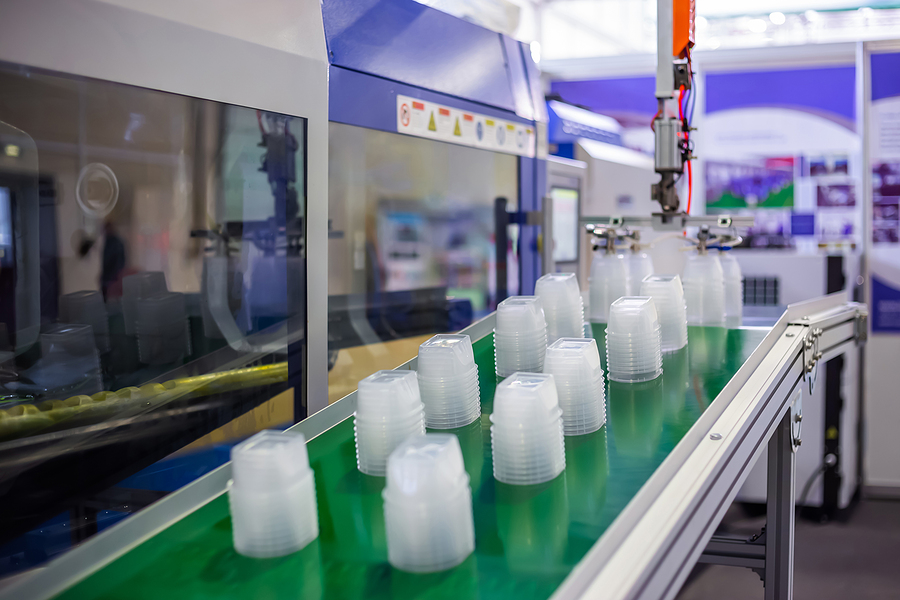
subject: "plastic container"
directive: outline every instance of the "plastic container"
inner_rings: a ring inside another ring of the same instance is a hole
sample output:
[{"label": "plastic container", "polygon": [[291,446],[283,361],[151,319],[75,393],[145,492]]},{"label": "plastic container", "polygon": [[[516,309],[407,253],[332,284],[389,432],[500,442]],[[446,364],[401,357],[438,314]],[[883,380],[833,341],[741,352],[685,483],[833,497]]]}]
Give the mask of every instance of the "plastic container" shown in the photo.
[{"label": "plastic container", "polygon": [[607,365],[610,380],[621,382],[640,382],[654,379],[662,374],[662,355],[660,341],[660,326],[657,312],[652,297],[624,297],[613,303],[610,308],[609,322],[607,328]]},{"label": "plastic container", "polygon": [[629,270],[624,256],[616,254],[608,254],[601,252],[595,252],[592,262],[589,286],[590,290],[590,322],[603,323],[608,321],[609,308],[612,303],[619,298],[628,295],[629,283]]},{"label": "plastic container", "polygon": [[563,419],[563,431],[566,436],[581,435],[597,431],[606,421],[604,378],[598,348],[594,339],[572,338],[562,338],[548,347],[545,363],[544,372],[553,375]]},{"label": "plastic container", "polygon": [[540,299],[534,296],[519,296],[506,299],[498,305],[494,334],[495,356],[495,371],[498,376],[503,377],[519,371],[542,372],[547,342],[547,327]]},{"label": "plastic container", "polygon": [[730,327],[740,327],[743,319],[743,279],[741,270],[737,260],[733,256],[731,251],[726,251],[719,254],[720,263],[722,267],[725,292],[725,322]]},{"label": "plastic container", "polygon": [[442,571],[456,566],[462,562],[474,551],[475,541],[471,490],[458,438],[451,434],[428,434],[409,438],[392,452],[388,460],[386,486],[383,492],[385,524],[389,562],[397,569],[418,573]]},{"label": "plastic container", "polygon": [[497,386],[494,403],[494,412],[490,418],[492,423],[491,432],[494,476],[499,482],[515,485],[528,485],[542,483],[553,479],[565,469],[565,459],[562,417],[554,378],[551,374],[515,373]]},{"label": "plastic container", "polygon": [[642,295],[641,290],[642,283],[645,278],[654,274],[654,268],[651,256],[642,250],[638,250],[627,255],[629,283],[628,295],[635,296]]},{"label": "plastic container", "polygon": [[257,434],[233,448],[231,452],[233,477],[228,486],[229,503],[232,517],[233,538],[235,549],[239,554],[256,558],[278,557],[300,550],[317,537],[319,533],[314,475],[309,463],[305,440],[302,434],[266,430]]},{"label": "plastic container", "polygon": [[696,254],[689,257],[685,266],[683,277],[683,285],[687,310],[687,320],[690,325],[722,326],[725,321],[725,293],[724,274],[721,264],[717,255],[709,252],[702,254]]},{"label": "plastic container", "polygon": [[59,323],[90,325],[92,329],[97,349],[101,354],[110,351],[110,340],[108,314],[102,294],[98,291],[92,290],[84,290],[60,296]]},{"label": "plastic container", "polygon": [[124,277],[122,281],[123,287],[122,307],[126,334],[132,336],[137,335],[138,307],[138,301],[156,294],[168,291],[164,273],[157,271],[147,271]]},{"label": "plastic container", "polygon": [[416,372],[407,370],[391,371],[386,370],[377,372],[359,382],[354,425],[358,467],[361,472],[374,476],[384,476],[388,457],[393,450],[412,435],[425,434],[424,406],[421,400]]},{"label": "plastic container", "polygon": [[650,275],[643,280],[641,291],[641,295],[653,298],[660,323],[661,349],[663,353],[676,351],[687,345],[688,340],[686,308],[682,284],[679,275]]},{"label": "plastic container", "polygon": [[561,338],[565,337],[572,338],[584,336],[584,309],[579,284],[574,273],[554,273],[542,276],[536,283],[535,290],[535,295],[541,299],[547,326],[548,343],[552,343]]},{"label": "plastic container", "polygon": [[465,426],[479,418],[481,413],[479,380],[470,338],[466,335],[441,334],[433,337],[419,346],[417,374],[420,393],[424,406],[426,427],[437,429],[448,429]]},{"label": "plastic container", "polygon": [[140,361],[146,364],[155,365],[175,363],[181,361],[191,353],[189,326],[184,295],[176,292],[161,292],[145,298],[141,298],[137,303],[138,311],[137,332]]}]

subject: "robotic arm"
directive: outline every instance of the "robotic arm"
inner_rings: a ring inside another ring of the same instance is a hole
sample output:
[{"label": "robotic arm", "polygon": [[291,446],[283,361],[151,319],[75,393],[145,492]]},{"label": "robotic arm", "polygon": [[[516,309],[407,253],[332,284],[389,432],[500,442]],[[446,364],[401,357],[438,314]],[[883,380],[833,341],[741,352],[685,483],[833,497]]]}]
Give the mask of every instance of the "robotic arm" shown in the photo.
[{"label": "robotic arm", "polygon": [[[675,185],[687,169],[690,180],[691,173],[690,113],[684,110],[685,97],[692,95],[693,76],[691,62],[691,53],[694,42],[695,0],[658,0],[658,60],[656,80],[656,96],[659,108],[651,123],[655,136],[655,171],[660,174],[660,181],[652,186],[651,196],[660,203],[663,218],[679,214],[680,202]],[[686,212],[690,209],[690,195]],[[673,109],[676,102],[677,110]]]}]

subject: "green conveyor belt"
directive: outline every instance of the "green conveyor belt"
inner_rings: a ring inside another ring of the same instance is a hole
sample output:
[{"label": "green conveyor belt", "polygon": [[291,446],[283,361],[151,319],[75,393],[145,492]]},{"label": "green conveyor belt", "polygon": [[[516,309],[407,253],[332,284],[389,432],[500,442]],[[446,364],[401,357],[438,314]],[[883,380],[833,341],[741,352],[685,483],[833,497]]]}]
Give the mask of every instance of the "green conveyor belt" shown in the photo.
[{"label": "green conveyor belt", "polygon": [[[388,565],[381,496],[384,480],[360,474],[356,469],[352,417],[309,442],[309,456],[315,472],[321,533],[319,539],[297,553],[283,558],[260,560],[239,556],[233,550],[227,497],[223,494],[61,594],[66,599],[190,600],[321,598],[368,598],[527,599],[549,597],[609,526],[762,340],[765,331],[690,327],[688,348],[665,358],[663,377],[641,385],[607,382],[607,425],[592,435],[566,438],[567,471],[549,483],[521,488],[496,482],[492,475],[489,423],[495,384],[491,335],[475,343],[475,355],[480,371],[483,416],[479,423],[457,430],[473,492],[476,539],[476,552],[455,569],[435,574],[408,574]],[[603,353],[603,327],[593,328]]]}]

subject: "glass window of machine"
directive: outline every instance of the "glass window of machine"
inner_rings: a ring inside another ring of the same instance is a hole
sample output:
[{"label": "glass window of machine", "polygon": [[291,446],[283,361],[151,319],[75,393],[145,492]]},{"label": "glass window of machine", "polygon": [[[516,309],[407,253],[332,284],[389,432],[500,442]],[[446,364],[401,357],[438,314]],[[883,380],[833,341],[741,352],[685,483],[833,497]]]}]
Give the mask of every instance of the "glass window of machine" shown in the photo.
[{"label": "glass window of machine", "polygon": [[[329,345],[329,402],[333,402],[356,390],[358,381],[380,369],[393,369],[416,355],[420,344],[435,334],[458,331],[495,309],[497,301],[494,199],[507,198],[509,210],[516,210],[518,193],[518,160],[516,156],[331,122],[329,126]],[[516,295],[518,288],[517,227],[509,227],[510,242],[506,251],[508,295]]]},{"label": "glass window of machine", "polygon": [[305,335],[305,176],[306,122],[303,118],[0,63],[0,576],[35,565],[225,462],[230,445],[260,429],[290,424],[305,416],[300,367]]}]

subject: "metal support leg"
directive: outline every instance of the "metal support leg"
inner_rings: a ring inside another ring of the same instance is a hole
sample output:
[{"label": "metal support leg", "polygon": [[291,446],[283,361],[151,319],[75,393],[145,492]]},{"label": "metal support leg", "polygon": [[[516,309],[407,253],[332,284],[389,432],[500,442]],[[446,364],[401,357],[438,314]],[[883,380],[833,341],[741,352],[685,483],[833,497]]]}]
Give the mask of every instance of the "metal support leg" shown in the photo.
[{"label": "metal support leg", "polygon": [[766,553],[764,582],[766,600],[788,600],[792,599],[793,583],[794,515],[794,476],[795,460],[791,427],[792,413],[788,410],[773,435],[768,444]]}]

